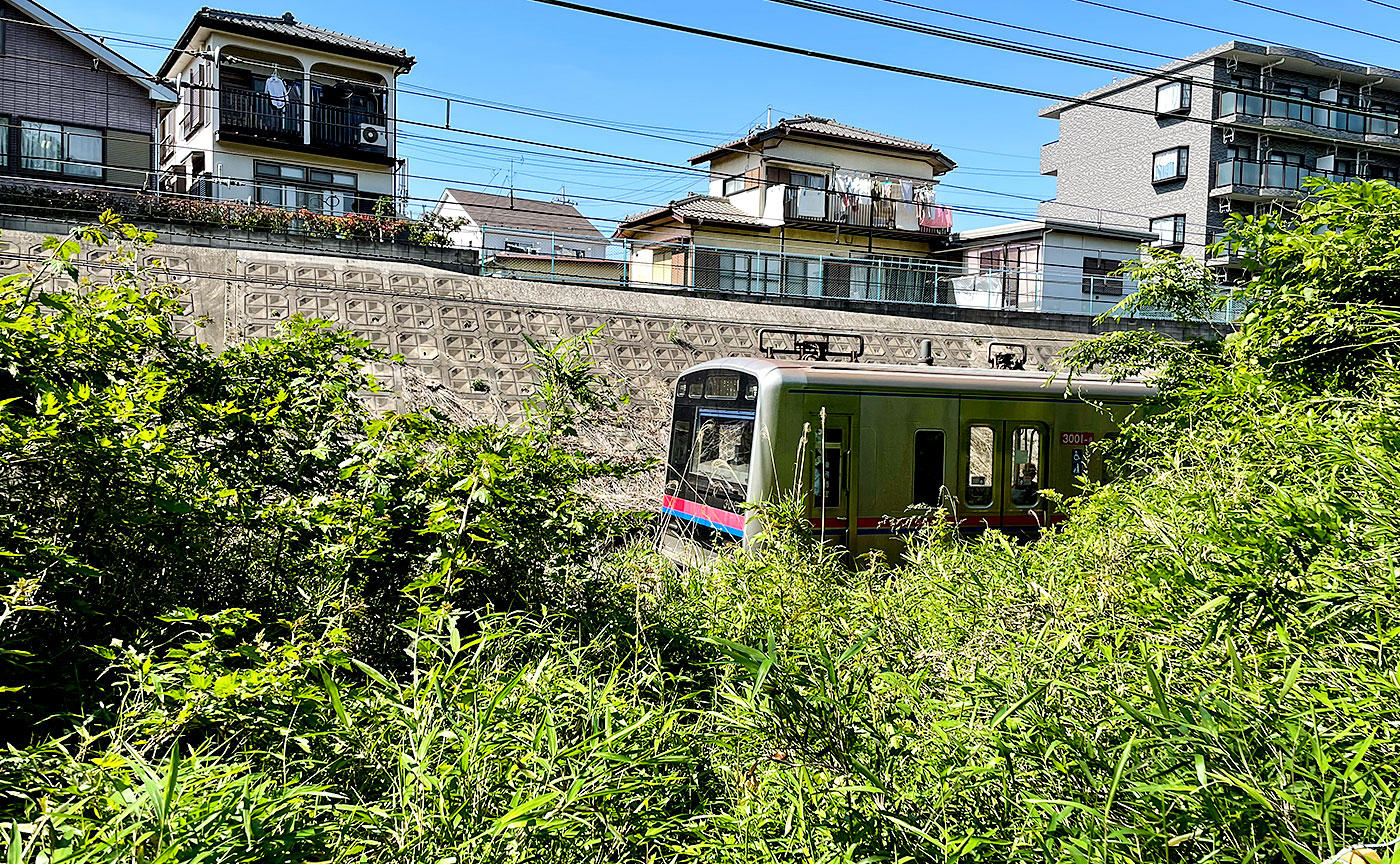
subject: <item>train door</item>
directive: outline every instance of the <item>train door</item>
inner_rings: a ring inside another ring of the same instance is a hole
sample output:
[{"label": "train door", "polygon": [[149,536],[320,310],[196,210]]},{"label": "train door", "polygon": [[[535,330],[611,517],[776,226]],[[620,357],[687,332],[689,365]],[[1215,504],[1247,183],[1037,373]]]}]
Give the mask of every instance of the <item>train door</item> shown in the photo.
[{"label": "train door", "polygon": [[1007,469],[1003,483],[1005,491],[1001,522],[1003,530],[1034,532],[1046,523],[1046,503],[1040,491],[1049,476],[1046,424],[1018,420],[1006,422],[1006,440],[1005,457]]},{"label": "train door", "polygon": [[961,495],[959,499],[959,524],[966,528],[997,528],[1014,531],[1034,531],[1045,523],[1045,502],[1039,492],[1047,474],[1046,425],[1039,422],[1019,420],[973,420],[963,425],[960,464]]},{"label": "train door", "polygon": [[809,416],[811,433],[810,484],[809,507],[815,533],[825,541],[852,548],[854,520],[852,510],[854,499],[850,489],[853,474],[852,421],[851,415],[828,413]]},{"label": "train door", "polygon": [[971,529],[1000,527],[1002,496],[998,494],[1005,469],[999,456],[1005,445],[1005,420],[973,420],[962,425],[960,439],[959,468],[958,523],[960,527]]}]

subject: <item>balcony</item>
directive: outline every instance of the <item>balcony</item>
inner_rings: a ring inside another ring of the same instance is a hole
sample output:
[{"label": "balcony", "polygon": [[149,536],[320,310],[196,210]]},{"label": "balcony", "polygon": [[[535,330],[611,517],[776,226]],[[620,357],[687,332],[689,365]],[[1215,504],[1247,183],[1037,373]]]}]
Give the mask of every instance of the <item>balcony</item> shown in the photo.
[{"label": "balcony", "polygon": [[286,99],[281,108],[277,107],[268,95],[249,90],[224,87],[219,90],[220,131],[271,141],[299,144],[303,142],[303,106],[299,100]]},{"label": "balcony", "polygon": [[1343,175],[1292,164],[1238,160],[1225,160],[1215,164],[1212,188],[1213,192],[1253,198],[1286,197],[1298,197],[1305,193],[1304,181],[1311,177],[1320,177],[1336,182],[1345,182],[1348,178]]},{"label": "balcony", "polygon": [[1373,143],[1400,146],[1400,117],[1378,116],[1378,109],[1351,109],[1345,106],[1325,107],[1312,101],[1271,95],[1255,91],[1220,91],[1216,97],[1215,118],[1222,121],[1273,129],[1296,129],[1300,131],[1319,133],[1360,143]]},{"label": "balcony", "polygon": [[951,212],[937,205],[898,201],[804,187],[784,186],[783,191],[783,220],[789,224],[814,223],[826,226],[848,226],[883,231],[947,236],[951,231]]},{"label": "balcony", "polygon": [[[380,131],[386,126],[386,116],[315,101],[310,104],[310,124],[304,120],[305,107],[300,99],[288,97],[279,109],[267,94],[243,88],[222,87],[219,91],[219,129],[221,138],[360,159],[370,158],[378,162],[388,158],[388,136]],[[379,127],[368,134],[361,132],[364,126]]]}]

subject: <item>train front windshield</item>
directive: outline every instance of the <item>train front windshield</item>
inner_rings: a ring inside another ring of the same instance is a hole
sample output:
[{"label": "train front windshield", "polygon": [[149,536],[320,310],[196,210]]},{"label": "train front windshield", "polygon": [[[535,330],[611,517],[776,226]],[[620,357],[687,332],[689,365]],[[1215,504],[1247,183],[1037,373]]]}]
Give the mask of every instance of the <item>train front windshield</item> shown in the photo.
[{"label": "train front windshield", "polygon": [[744,524],[740,506],[746,499],[756,422],[757,378],[735,370],[711,369],[689,373],[678,380],[674,405],[664,509],[672,515],[705,528],[733,536],[742,536]]}]

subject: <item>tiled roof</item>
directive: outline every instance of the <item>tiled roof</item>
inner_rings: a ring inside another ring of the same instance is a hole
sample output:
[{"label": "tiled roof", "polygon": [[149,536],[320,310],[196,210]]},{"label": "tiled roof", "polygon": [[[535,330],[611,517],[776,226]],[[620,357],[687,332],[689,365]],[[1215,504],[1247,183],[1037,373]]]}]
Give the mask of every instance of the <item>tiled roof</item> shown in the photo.
[{"label": "tiled roof", "polygon": [[797,132],[869,145],[918,152],[939,158],[953,168],[954,163],[932,146],[924,143],[888,135],[840,123],[829,118],[822,118],[808,115],[783,119],[775,125],[719,146],[689,160],[693,164],[707,160],[726,151],[748,147],[768,138],[777,137],[790,132]]},{"label": "tiled roof", "polygon": [[572,205],[549,201],[543,201],[457,189],[446,189],[445,193],[463,208],[479,225],[548,234],[606,243],[606,237]]},{"label": "tiled roof", "polygon": [[766,227],[762,220],[743,211],[733,205],[725,198],[697,194],[623,218],[621,225],[624,226],[645,221],[669,212],[682,221],[703,221],[762,227]]},{"label": "tiled roof", "polygon": [[297,21],[291,11],[279,16],[268,16],[202,7],[195,15],[177,45],[177,49],[164,62],[158,74],[162,76],[168,71],[201,26],[220,31],[240,33],[279,42],[296,44],[389,64],[411,67],[416,61],[403,49],[318,27]]}]

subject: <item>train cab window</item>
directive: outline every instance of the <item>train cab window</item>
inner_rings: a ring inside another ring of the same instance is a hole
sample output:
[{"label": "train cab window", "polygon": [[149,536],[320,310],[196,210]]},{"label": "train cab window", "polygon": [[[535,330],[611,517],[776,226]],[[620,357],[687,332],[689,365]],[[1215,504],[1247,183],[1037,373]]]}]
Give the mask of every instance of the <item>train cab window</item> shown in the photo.
[{"label": "train cab window", "polygon": [[755,421],[749,416],[731,416],[727,413],[700,411],[686,474],[713,482],[717,481],[743,489],[747,487]]},{"label": "train cab window", "polygon": [[1039,489],[1042,481],[1041,436],[1039,429],[1034,427],[1020,427],[1013,430],[1011,441],[1010,501],[1014,507],[1035,507],[1040,501]]},{"label": "train cab window", "polygon": [[991,426],[981,425],[972,425],[968,431],[968,471],[964,499],[967,507],[982,508],[990,506],[994,499],[993,481],[996,449],[995,432]]},{"label": "train cab window", "polygon": [[943,485],[944,463],[944,433],[940,430],[917,430],[914,436],[914,473],[913,504],[935,507],[941,503],[941,490]]},{"label": "train cab window", "polygon": [[843,489],[843,462],[844,450],[842,438],[842,430],[838,428],[827,428],[821,449],[822,454],[820,470],[813,472],[812,502],[814,508],[838,508],[841,504],[841,496]]}]

